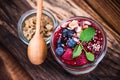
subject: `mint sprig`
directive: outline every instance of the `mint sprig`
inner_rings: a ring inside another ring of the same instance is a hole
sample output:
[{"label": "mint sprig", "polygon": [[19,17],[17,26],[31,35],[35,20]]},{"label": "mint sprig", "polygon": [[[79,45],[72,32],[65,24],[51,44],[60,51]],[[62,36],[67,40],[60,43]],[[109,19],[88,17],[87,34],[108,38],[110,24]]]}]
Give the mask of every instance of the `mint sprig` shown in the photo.
[{"label": "mint sprig", "polygon": [[73,52],[72,58],[76,58],[77,57],[82,53],[83,47],[80,45],[76,45]]},{"label": "mint sprig", "polygon": [[[74,49],[72,58],[77,58],[75,57],[81,56],[79,55],[83,52],[81,51],[84,50],[86,55],[87,60],[92,61],[94,61],[95,57],[93,53],[89,52],[86,51],[83,46],[81,42],[78,46],[77,44]],[[87,43],[94,37],[95,33],[95,29],[90,27],[87,28],[81,32],[80,36],[80,40],[83,42],[87,42]]]},{"label": "mint sprig", "polygon": [[94,37],[95,33],[95,29],[90,27],[88,28],[87,28],[81,32],[80,36],[80,40],[83,42],[88,42]]},{"label": "mint sprig", "polygon": [[[80,36],[80,40],[83,42],[88,42],[94,37],[95,33],[95,29],[90,27],[87,28],[81,32]],[[89,52],[88,52],[83,48],[86,54],[86,58],[90,61],[94,61],[95,58],[93,53]]]}]

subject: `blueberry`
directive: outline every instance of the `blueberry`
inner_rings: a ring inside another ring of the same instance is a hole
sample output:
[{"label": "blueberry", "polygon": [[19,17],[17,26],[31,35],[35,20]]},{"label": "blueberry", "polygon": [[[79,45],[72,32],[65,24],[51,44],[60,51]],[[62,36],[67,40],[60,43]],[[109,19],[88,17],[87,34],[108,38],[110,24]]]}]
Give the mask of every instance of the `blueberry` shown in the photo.
[{"label": "blueberry", "polygon": [[64,53],[64,49],[62,47],[58,47],[56,50],[56,52],[58,55],[62,55]]},{"label": "blueberry", "polygon": [[65,45],[63,44],[57,44],[57,47],[63,47],[63,49]]},{"label": "blueberry", "polygon": [[67,42],[68,46],[72,48],[75,47],[76,43],[73,39],[69,39]]},{"label": "blueberry", "polygon": [[63,45],[64,41],[61,39],[63,38],[59,38],[57,41],[57,47],[64,47],[64,43]]},{"label": "blueberry", "polygon": [[68,37],[71,38],[73,36],[74,32],[75,31],[69,30],[68,33]]},{"label": "blueberry", "polygon": [[68,33],[68,29],[63,29],[62,34],[64,37],[67,37]]},{"label": "blueberry", "polygon": [[57,44],[61,44],[62,41],[60,37],[57,41]]}]

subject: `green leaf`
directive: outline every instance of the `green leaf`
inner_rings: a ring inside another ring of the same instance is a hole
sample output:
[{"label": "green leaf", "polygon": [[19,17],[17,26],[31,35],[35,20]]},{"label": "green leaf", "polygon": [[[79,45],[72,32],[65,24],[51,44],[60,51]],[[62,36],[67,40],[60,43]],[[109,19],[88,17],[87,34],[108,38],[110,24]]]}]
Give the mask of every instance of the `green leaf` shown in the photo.
[{"label": "green leaf", "polygon": [[89,61],[94,61],[95,58],[93,53],[89,52],[86,52],[86,56]]},{"label": "green leaf", "polygon": [[76,58],[77,57],[82,53],[83,47],[80,45],[76,45],[73,52],[72,58]]},{"label": "green leaf", "polygon": [[88,42],[94,37],[95,33],[95,29],[90,27],[88,28],[87,28],[81,32],[80,36],[80,40],[83,42]]}]

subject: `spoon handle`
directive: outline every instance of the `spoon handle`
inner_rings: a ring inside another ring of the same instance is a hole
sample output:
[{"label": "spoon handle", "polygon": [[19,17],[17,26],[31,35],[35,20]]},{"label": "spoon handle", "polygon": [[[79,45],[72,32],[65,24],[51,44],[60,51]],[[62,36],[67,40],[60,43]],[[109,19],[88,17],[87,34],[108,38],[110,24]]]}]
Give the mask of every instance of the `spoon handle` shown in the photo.
[{"label": "spoon handle", "polygon": [[36,33],[39,33],[40,34],[41,29],[42,29],[40,25],[41,25],[42,14],[42,10],[43,0],[37,0],[37,17],[36,21],[37,19],[36,28]]}]

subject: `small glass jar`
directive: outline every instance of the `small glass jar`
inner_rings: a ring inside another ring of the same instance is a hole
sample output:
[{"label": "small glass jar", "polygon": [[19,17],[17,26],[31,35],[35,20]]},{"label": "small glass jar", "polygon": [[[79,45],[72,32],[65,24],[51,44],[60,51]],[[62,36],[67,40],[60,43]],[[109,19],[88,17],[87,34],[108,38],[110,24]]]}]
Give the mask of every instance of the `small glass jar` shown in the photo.
[{"label": "small glass jar", "polygon": [[[21,17],[18,22],[18,33],[19,37],[24,43],[28,45],[29,41],[24,35],[23,32],[23,24],[26,19],[32,15],[36,15],[36,13],[37,11],[33,9],[34,10],[30,10],[24,13]],[[54,16],[49,12],[45,10],[43,10],[42,14],[46,15],[47,16],[52,20],[54,28],[58,25],[58,24]],[[46,39],[45,38],[46,44],[48,44],[50,43],[51,36],[49,37]]]},{"label": "small glass jar", "polygon": [[[101,60],[102,60],[106,53],[107,46],[107,42],[106,35],[103,29],[101,28],[104,26],[101,25],[96,21],[90,18],[86,17],[78,16],[79,17],[74,17],[69,19],[63,20],[54,31],[52,35],[51,41],[50,44],[51,50],[54,57],[59,64],[68,72],[74,75],[79,75],[88,73],[94,70]],[[68,21],[75,20],[80,20],[78,19],[83,19],[89,21],[90,21],[96,25],[96,27],[98,27],[101,32],[103,36],[103,46],[101,50],[101,52],[97,58],[96,58],[94,62],[81,66],[72,66],[67,64],[63,62],[61,62],[63,61],[59,59],[58,56],[54,50],[54,44],[53,46],[54,42],[53,41],[55,40],[53,40],[55,32],[59,29],[61,25]]]}]

